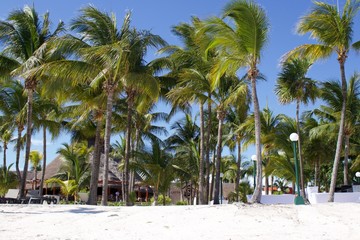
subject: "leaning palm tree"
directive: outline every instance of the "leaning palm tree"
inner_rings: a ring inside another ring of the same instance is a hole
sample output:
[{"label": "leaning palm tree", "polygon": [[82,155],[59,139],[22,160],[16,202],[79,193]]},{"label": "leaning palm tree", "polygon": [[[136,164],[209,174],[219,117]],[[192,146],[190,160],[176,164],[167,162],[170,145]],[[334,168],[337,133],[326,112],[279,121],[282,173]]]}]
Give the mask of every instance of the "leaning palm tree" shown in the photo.
[{"label": "leaning palm tree", "polygon": [[247,76],[251,82],[251,90],[255,119],[255,140],[256,153],[258,161],[257,175],[259,184],[257,185],[251,201],[254,202],[260,202],[262,189],[261,178],[262,173],[261,166],[260,115],[259,103],[256,88],[256,81],[259,75],[258,65],[260,61],[261,54],[267,41],[268,35],[269,25],[265,10],[253,1],[241,0],[235,0],[227,4],[224,10],[223,16],[233,21],[233,25],[227,24],[224,20],[217,18],[213,18],[209,20],[206,28],[209,32],[214,34],[214,40],[210,44],[209,48],[217,47],[221,51],[222,57],[218,64],[213,71],[215,80],[214,84],[220,81],[220,77],[226,72],[236,73],[241,67],[247,67]]},{"label": "leaning palm tree", "polygon": [[352,43],[353,29],[352,27],[357,13],[360,8],[360,2],[356,0],[347,0],[341,13],[336,6],[321,2],[314,2],[314,6],[309,13],[301,18],[297,28],[298,33],[303,34],[310,33],[310,36],[315,39],[318,43],[314,44],[307,44],[301,45],[292,50],[285,55],[285,59],[296,57],[305,57],[311,59],[313,61],[330,57],[334,53],[336,53],[340,68],[341,83],[343,100],[342,104],[341,113],[340,124],[338,133],[336,150],[333,167],[331,183],[329,195],[329,202],[333,202],[336,183],[338,166],[340,161],[341,153],[343,142],[346,107],[347,84],[345,72],[345,63],[351,48],[360,49],[360,42]]},{"label": "leaning palm tree", "polygon": [[304,58],[303,59],[297,58],[299,59],[292,59],[284,63],[282,67],[282,72],[279,74],[275,88],[275,93],[277,94],[279,101],[283,104],[288,104],[294,101],[296,102],[296,113],[297,133],[299,137],[298,144],[299,153],[300,177],[300,183],[302,191],[302,196],[305,197],[304,179],[303,172],[303,165],[302,140],[300,132],[300,103],[307,104],[310,100],[313,104],[318,94],[317,86],[315,81],[305,76],[312,64],[308,59]]},{"label": "leaning palm tree", "polygon": [[[49,51],[47,44],[49,40],[55,37],[64,30],[64,23],[60,21],[53,32],[50,31],[51,21],[50,23],[48,11],[43,17],[43,22],[33,7],[26,6],[22,9],[11,12],[5,21],[0,21],[0,42],[4,44],[4,48],[2,53],[0,56],[0,65],[7,66],[8,72],[14,75],[19,76],[28,71],[40,65],[58,58],[59,56],[57,51]],[[27,95],[27,115],[25,160],[23,174],[20,187],[20,194],[23,198],[25,194],[25,187],[29,161],[31,143],[32,125],[32,112],[33,94],[40,79],[30,74],[30,75],[25,76],[25,87]]]}]

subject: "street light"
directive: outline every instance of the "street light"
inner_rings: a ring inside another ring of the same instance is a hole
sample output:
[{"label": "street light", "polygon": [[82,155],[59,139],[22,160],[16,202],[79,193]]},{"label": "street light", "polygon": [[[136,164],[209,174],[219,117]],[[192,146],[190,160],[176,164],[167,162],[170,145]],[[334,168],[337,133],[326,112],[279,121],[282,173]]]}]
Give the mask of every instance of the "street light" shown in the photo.
[{"label": "street light", "polygon": [[357,178],[356,180],[359,184],[360,182],[360,172],[356,172],[355,175],[356,179]]},{"label": "street light", "polygon": [[299,178],[298,167],[297,153],[296,146],[297,142],[299,138],[298,134],[297,133],[293,133],[290,135],[290,139],[292,142],[294,154],[295,168],[296,183],[297,189],[297,195],[294,200],[294,204],[297,205],[303,205],[305,204],[304,200],[300,194]]},{"label": "street light", "polygon": [[253,171],[253,175],[254,179],[253,182],[254,188],[255,190],[256,184],[256,165],[257,157],[256,155],[252,155],[251,157],[251,161],[252,159],[254,166]]},{"label": "street light", "polygon": [[221,187],[220,192],[220,201],[222,205],[223,193],[223,175],[225,174],[221,173],[220,174],[220,183]]}]

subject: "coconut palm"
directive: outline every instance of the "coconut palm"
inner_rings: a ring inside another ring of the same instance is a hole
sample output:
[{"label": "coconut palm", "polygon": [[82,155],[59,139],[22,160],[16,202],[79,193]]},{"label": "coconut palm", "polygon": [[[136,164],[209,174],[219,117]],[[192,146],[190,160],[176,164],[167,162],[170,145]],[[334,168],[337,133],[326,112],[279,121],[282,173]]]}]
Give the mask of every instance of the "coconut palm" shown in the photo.
[{"label": "coconut palm", "polygon": [[159,194],[163,194],[163,205],[167,204],[165,201],[165,197],[170,187],[171,183],[174,179],[174,168],[172,162],[173,159],[166,149],[162,148],[159,142],[156,141],[151,144],[151,149],[142,151],[136,153],[137,157],[135,162],[132,163],[130,167],[136,170],[139,175],[143,180],[143,182],[149,185],[154,186],[154,204],[156,205]]},{"label": "coconut palm", "polygon": [[[48,131],[52,136],[52,140],[59,136],[61,128],[60,115],[60,107],[55,101],[55,99],[51,99],[35,95],[35,98],[33,108],[34,113],[33,116],[33,133],[42,129],[43,143],[43,158],[42,171],[40,185],[40,192],[41,196],[44,183],[44,179],[46,170],[47,160],[47,135]],[[31,162],[31,156],[30,159]]]},{"label": "coconut palm", "polygon": [[214,194],[214,204],[219,204],[220,177],[221,156],[223,145],[223,125],[228,108],[233,104],[243,104],[244,101],[245,103],[248,92],[247,84],[243,81],[239,81],[238,77],[224,76],[221,81],[217,90],[214,94],[214,101],[216,105],[217,109],[218,129],[217,141],[216,158],[215,166],[216,168],[215,189]]},{"label": "coconut palm", "polygon": [[23,138],[22,134],[25,128],[26,120],[26,113],[27,109],[26,105],[27,99],[23,92],[23,86],[20,82],[11,80],[0,90],[0,98],[2,99],[0,102],[0,111],[2,112],[5,126],[3,127],[10,128],[15,128],[17,132],[16,145],[15,144],[16,152],[15,166],[19,182],[21,181],[20,166],[19,167],[20,154],[23,144]]},{"label": "coconut palm", "polygon": [[251,83],[251,90],[255,119],[255,143],[258,167],[257,169],[258,183],[256,189],[253,195],[252,202],[260,202],[262,185],[261,182],[261,144],[260,137],[261,133],[260,124],[260,111],[256,88],[256,81],[259,75],[258,65],[260,61],[261,54],[267,41],[269,26],[267,17],[265,11],[258,4],[253,1],[241,0],[233,0],[224,7],[223,17],[230,19],[234,24],[230,25],[226,23],[223,19],[213,18],[209,20],[206,29],[210,32],[214,34],[214,39],[209,47],[212,48],[217,47],[221,52],[222,57],[218,64],[213,71],[215,80],[214,85],[219,81],[221,76],[226,72],[236,73],[240,68],[247,67],[247,76]]},{"label": "coconut palm", "polygon": [[2,197],[7,193],[9,189],[17,187],[18,183],[18,179],[16,178],[16,174],[15,174],[9,169],[11,168],[13,164],[11,164],[6,168],[2,166],[0,169],[0,196]]},{"label": "coconut palm", "polygon": [[[44,62],[51,61],[55,58],[57,58],[57,54],[48,54],[46,45],[49,39],[53,38],[63,30],[63,22],[59,23],[55,31],[51,33],[49,28],[50,24],[48,12],[45,14],[42,23],[34,8],[32,8],[25,6],[23,10],[17,10],[10,13],[6,21],[0,21],[0,40],[6,44],[2,55],[0,61],[7,64],[13,75],[19,75],[35,67]],[[27,105],[27,124],[26,133],[28,141],[26,141],[25,161],[22,181],[21,182],[21,195],[23,196],[28,165],[31,140],[32,100],[34,91],[39,80],[28,74],[25,78],[25,89],[27,89],[28,104]]]},{"label": "coconut palm", "polygon": [[[329,119],[325,119],[318,115],[316,115],[317,119],[314,118],[311,113],[305,112],[302,118],[303,128],[305,135],[310,137],[304,139],[304,149],[303,147],[305,157],[309,160],[309,163],[313,165],[314,171],[314,185],[318,187],[319,193],[321,187],[320,174],[320,170],[322,166],[331,164],[329,160],[333,154],[336,141],[335,131],[329,129],[330,126]],[[331,179],[321,179],[326,182]],[[332,132],[332,136],[326,133]]]},{"label": "coconut palm", "polygon": [[9,121],[6,120],[6,117],[0,117],[0,121],[2,121],[5,123],[1,124],[0,131],[0,141],[4,142],[3,143],[3,167],[7,168],[7,153],[8,145],[12,140],[14,132],[14,127],[9,124]]},{"label": "coconut palm", "polygon": [[[13,75],[19,76],[28,71],[46,62],[59,58],[59,53],[55,51],[50,52],[46,42],[55,37],[64,30],[64,23],[60,21],[53,32],[50,31],[51,23],[49,19],[49,13],[44,14],[42,21],[33,7],[26,6],[22,9],[11,12],[5,21],[0,21],[0,40],[4,45],[4,49],[0,57],[0,63],[7,65],[9,71]],[[25,187],[28,168],[31,141],[32,127],[32,112],[33,94],[39,81],[41,80],[30,74],[25,76],[25,87],[27,94],[26,144],[25,153],[25,160],[23,174],[20,187],[20,196],[24,198],[25,192]]]},{"label": "coconut palm", "polygon": [[63,144],[63,148],[59,149],[58,152],[61,156],[63,160],[63,164],[62,164],[58,173],[53,177],[47,180],[46,183],[57,183],[64,187],[65,195],[74,195],[76,200],[77,194],[80,190],[84,189],[89,186],[90,175],[89,172],[89,155],[91,150],[87,146],[84,142],[80,143],[75,143],[71,145],[67,144]]},{"label": "coconut palm", "polygon": [[300,103],[306,104],[311,101],[313,104],[318,94],[318,90],[315,81],[305,76],[312,64],[308,59],[305,58],[301,59],[292,59],[284,63],[282,67],[282,72],[278,76],[277,83],[275,87],[275,91],[281,104],[288,104],[295,101],[296,103],[296,113],[297,133],[299,137],[298,144],[299,153],[300,179],[300,184],[302,191],[302,196],[305,197],[304,179],[303,172],[303,164],[302,141],[300,131]]},{"label": "coconut palm", "polygon": [[184,45],[184,47],[174,46],[168,46],[161,50],[170,54],[168,59],[170,59],[173,66],[170,74],[177,78],[177,85],[169,91],[166,96],[175,106],[186,107],[188,104],[195,103],[199,104],[200,128],[200,141],[199,186],[199,204],[206,204],[207,200],[205,186],[205,180],[204,176],[206,164],[208,158],[205,159],[205,143],[206,139],[205,134],[204,107],[206,100],[210,101],[209,96],[211,96],[212,89],[210,87],[209,72],[211,68],[211,64],[213,59],[209,53],[209,58],[204,58],[205,45],[210,39],[205,35],[197,36],[198,29],[204,24],[197,18],[192,16],[191,24],[182,23],[172,28],[172,32],[177,36],[178,36]]},{"label": "coconut palm", "polygon": [[333,202],[336,183],[338,166],[340,161],[344,132],[344,127],[346,116],[346,106],[347,84],[345,70],[345,63],[348,56],[349,52],[352,47],[359,49],[360,47],[360,42],[352,43],[353,30],[352,26],[356,15],[360,7],[360,2],[356,0],[347,0],[341,12],[336,6],[321,2],[314,2],[314,6],[309,13],[302,17],[297,27],[297,32],[301,34],[311,33],[309,35],[319,43],[300,45],[286,54],[285,58],[301,57],[301,58],[305,57],[313,61],[330,57],[331,54],[336,53],[340,68],[341,86],[343,99],[341,111],[341,115],[337,141],[336,151],[334,159],[331,184],[329,195],[329,202]]},{"label": "coconut palm", "polygon": [[[35,184],[34,189],[38,188],[37,187],[37,171],[40,165],[40,163],[43,158],[43,154],[36,150],[32,150],[30,153],[30,156],[29,156],[32,167],[33,165],[34,173],[34,180]],[[42,192],[42,189],[41,190]]]},{"label": "coconut palm", "polygon": [[[343,99],[341,85],[341,83],[336,81],[329,81],[322,84],[321,97],[326,104],[319,107],[319,109],[313,110],[316,116],[323,120],[323,124],[317,127],[312,130],[312,136],[315,137],[322,136],[329,139],[333,139],[337,136],[328,133],[334,132],[338,129],[339,123],[339,118],[341,115],[341,110]],[[360,86],[359,75],[355,73],[350,79],[347,89],[346,118],[345,117],[344,130],[345,145],[344,154],[344,168],[343,181],[344,185],[349,185],[348,163],[348,159],[351,147],[350,140],[356,133],[359,128],[358,121],[358,115],[353,113],[359,112],[360,106]]]}]

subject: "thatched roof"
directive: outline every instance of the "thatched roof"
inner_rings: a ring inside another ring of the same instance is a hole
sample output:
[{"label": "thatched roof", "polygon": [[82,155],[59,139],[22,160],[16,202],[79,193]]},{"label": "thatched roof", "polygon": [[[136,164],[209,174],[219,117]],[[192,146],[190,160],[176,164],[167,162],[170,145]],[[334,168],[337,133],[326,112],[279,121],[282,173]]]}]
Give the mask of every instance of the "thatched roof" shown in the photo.
[{"label": "thatched roof", "polygon": [[[108,181],[111,182],[121,182],[122,180],[122,175],[120,171],[118,170],[119,162],[119,161],[115,159],[109,158],[109,164]],[[47,165],[45,175],[45,180],[50,178],[57,174],[60,170],[62,163],[63,165],[63,160],[61,155],[59,155]],[[99,174],[99,180],[100,182],[103,178],[103,173],[105,157],[102,153]],[[32,181],[33,177],[33,172],[28,172],[28,176],[27,179]],[[37,175],[37,179],[41,179],[41,177],[42,171],[39,171]],[[140,177],[136,175],[136,181],[141,181]]]}]

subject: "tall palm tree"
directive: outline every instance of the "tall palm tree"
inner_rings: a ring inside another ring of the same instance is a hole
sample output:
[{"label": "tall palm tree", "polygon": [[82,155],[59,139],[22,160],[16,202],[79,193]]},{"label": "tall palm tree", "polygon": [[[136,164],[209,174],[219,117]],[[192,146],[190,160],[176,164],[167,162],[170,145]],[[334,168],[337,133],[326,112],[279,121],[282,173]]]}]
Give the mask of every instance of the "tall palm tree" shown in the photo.
[{"label": "tall palm tree", "polygon": [[309,60],[305,58],[301,59],[292,59],[284,63],[282,67],[282,72],[278,76],[277,83],[275,87],[275,91],[281,104],[288,104],[294,101],[296,102],[296,113],[297,133],[299,137],[298,144],[299,153],[300,177],[300,183],[302,196],[305,197],[304,179],[303,172],[303,165],[304,163],[302,149],[302,140],[300,132],[300,103],[307,104],[310,100],[313,104],[318,94],[318,89],[315,81],[305,76],[312,64]]},{"label": "tall palm tree", "polygon": [[10,125],[8,120],[6,120],[6,117],[0,117],[0,122],[3,121],[3,124],[1,124],[0,129],[0,141],[4,142],[3,143],[3,167],[7,168],[7,153],[8,145],[12,140],[14,132],[14,127]]},{"label": "tall palm tree", "polygon": [[258,4],[253,1],[241,0],[233,0],[224,7],[223,17],[228,18],[235,24],[231,25],[227,24],[223,19],[215,18],[209,20],[206,29],[210,32],[214,34],[214,41],[210,44],[210,48],[216,47],[222,50],[221,53],[223,56],[214,70],[215,82],[220,81],[220,78],[226,71],[236,73],[241,67],[247,67],[247,76],[251,82],[251,90],[255,119],[255,140],[256,153],[258,161],[257,175],[259,184],[257,185],[251,201],[254,202],[260,202],[262,189],[261,178],[262,173],[261,166],[260,115],[259,103],[256,88],[256,81],[259,75],[258,65],[260,61],[262,52],[267,41],[268,36],[269,24],[265,11]]},{"label": "tall palm tree", "polygon": [[55,101],[55,99],[50,99],[42,96],[38,96],[34,103],[34,117],[33,122],[34,132],[39,131],[42,127],[43,145],[43,162],[41,170],[42,170],[41,177],[40,186],[40,190],[41,197],[43,193],[44,179],[46,171],[47,159],[47,135],[48,131],[52,136],[52,140],[59,136],[61,128],[60,107]]},{"label": "tall palm tree", "polygon": [[[30,161],[33,167],[34,171],[34,180],[35,184],[34,189],[38,188],[37,187],[37,172],[38,168],[40,165],[40,163],[43,158],[43,154],[36,150],[32,150],[30,153]],[[42,192],[42,189],[41,190]]]},{"label": "tall palm tree", "polygon": [[346,119],[346,104],[347,84],[345,70],[345,63],[349,52],[352,47],[356,49],[360,49],[360,42],[352,43],[354,18],[359,10],[360,6],[360,2],[356,0],[347,0],[341,13],[336,6],[321,2],[314,2],[314,6],[309,13],[302,17],[299,22],[297,28],[298,33],[303,34],[310,33],[310,36],[315,39],[318,43],[314,44],[307,44],[301,45],[292,50],[285,55],[285,58],[300,57],[305,57],[313,61],[330,57],[331,54],[336,53],[340,68],[341,84],[343,100],[342,105],[340,123],[337,140],[336,153],[335,153],[329,197],[329,202],[333,202],[336,183],[338,166],[340,161],[341,153],[341,149],[343,144],[345,117]]},{"label": "tall palm tree", "polygon": [[[321,97],[326,104],[327,105],[321,105],[320,108],[313,110],[316,116],[323,120],[323,124],[313,129],[312,136],[322,136],[329,139],[334,139],[335,137],[329,132],[334,132],[338,129],[339,123],[339,118],[341,115],[341,109],[343,100],[341,83],[337,81],[329,81],[322,84],[321,93]],[[356,133],[359,128],[357,112],[360,110],[360,86],[359,75],[355,73],[355,74],[351,76],[347,89],[346,116],[344,126],[344,136],[345,140],[344,157],[344,168],[343,181],[344,185],[349,185],[348,163],[348,159],[351,147],[350,140]]]},{"label": "tall palm tree", "polygon": [[207,158],[205,160],[205,132],[204,109],[204,105],[207,99],[211,103],[209,97],[211,93],[209,74],[210,69],[211,69],[212,57],[204,58],[205,45],[210,39],[205,35],[198,36],[197,32],[203,23],[197,17],[192,17],[191,24],[182,23],[174,27],[171,31],[183,41],[184,47],[174,46],[165,47],[162,51],[169,52],[170,54],[169,58],[172,62],[174,66],[171,70],[171,74],[177,77],[177,83],[175,87],[168,92],[167,96],[174,105],[184,107],[190,103],[196,103],[199,105],[200,125],[200,139],[199,188],[199,204],[206,204],[207,200],[205,188],[205,177],[204,177]]},{"label": "tall palm tree", "polygon": [[226,114],[231,104],[243,104],[243,102],[246,102],[246,98],[248,94],[248,90],[247,85],[244,81],[239,81],[238,77],[223,76],[217,90],[214,94],[214,97],[217,109],[218,129],[217,141],[216,160],[215,166],[216,168],[215,189],[214,196],[214,204],[219,204],[220,179],[220,175],[221,155],[223,147],[223,126]]},{"label": "tall palm tree", "polygon": [[26,106],[27,99],[25,95],[24,97],[23,90],[23,86],[20,82],[16,81],[8,81],[6,85],[0,90],[0,97],[3,101],[0,101],[0,110],[4,116],[7,127],[13,126],[16,130],[17,133],[16,144],[15,146],[16,148],[15,166],[19,183],[21,180],[20,166],[19,162],[20,158],[20,154],[23,144],[23,138],[22,134],[25,127],[26,120],[27,104]]},{"label": "tall palm tree", "polygon": [[117,27],[117,23],[115,15],[110,15],[99,10],[92,6],[89,6],[82,9],[80,15],[72,21],[70,29],[81,35],[81,40],[72,36],[66,36],[53,42],[53,46],[62,50],[63,53],[71,56],[75,55],[78,59],[64,60],[55,62],[41,67],[37,69],[36,74],[41,76],[45,75],[49,75],[54,79],[58,78],[70,81],[70,85],[81,83],[87,83],[92,86],[97,87],[101,87],[107,97],[105,115],[105,128],[104,153],[105,157],[102,205],[107,205],[107,189],[108,163],[110,148],[110,139],[112,123],[112,118],[113,102],[122,90],[121,82],[127,72],[129,65],[126,61],[130,52],[130,36],[134,35],[130,30],[130,13],[127,13],[120,29]]},{"label": "tall palm tree", "polygon": [[160,90],[158,79],[154,75],[154,69],[149,65],[145,65],[145,55],[150,47],[159,48],[165,46],[166,42],[162,38],[147,31],[138,31],[134,30],[130,38],[128,53],[124,62],[125,67],[126,66],[124,74],[121,80],[121,84],[123,87],[126,97],[127,104],[126,135],[126,142],[125,163],[124,167],[125,175],[125,200],[127,204],[131,204],[128,197],[128,187],[129,171],[128,166],[131,153],[131,143],[132,121],[132,117],[135,107],[136,100],[140,102],[155,102],[159,96]]},{"label": "tall palm tree", "polygon": [[[55,37],[64,30],[64,23],[60,21],[53,32],[50,31],[51,23],[49,19],[49,13],[44,14],[42,22],[34,8],[26,6],[22,9],[11,12],[5,21],[0,21],[0,42],[4,44],[4,49],[0,57],[0,63],[7,65],[12,75],[19,76],[28,71],[46,62],[59,58],[58,52],[54,51],[55,52],[48,51],[47,42],[51,39]],[[32,126],[32,112],[33,94],[39,81],[41,80],[30,74],[25,76],[25,87],[27,94],[26,146],[25,151],[25,160],[23,174],[21,181],[20,190],[21,197],[24,197],[25,193],[25,188],[29,159],[31,142]]]}]

